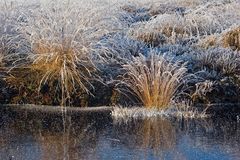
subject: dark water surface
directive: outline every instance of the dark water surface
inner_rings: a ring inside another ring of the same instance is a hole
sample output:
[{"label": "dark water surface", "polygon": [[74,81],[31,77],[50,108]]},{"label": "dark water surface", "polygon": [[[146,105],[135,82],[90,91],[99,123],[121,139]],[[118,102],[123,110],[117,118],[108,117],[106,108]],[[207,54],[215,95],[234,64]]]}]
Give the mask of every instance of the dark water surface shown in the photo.
[{"label": "dark water surface", "polygon": [[24,111],[14,112],[3,109],[0,109],[0,160],[71,160],[86,159],[93,160],[97,159],[110,160],[131,160],[146,159],[151,160],[159,159],[182,160],[188,159],[196,160],[200,159],[219,160],[235,160],[240,159],[240,123],[237,116],[229,117],[218,117],[201,120],[182,120],[157,118],[141,120],[137,120],[125,123],[113,120],[109,114],[87,114],[65,115],[63,119],[61,115],[56,114],[36,113],[32,113]]}]

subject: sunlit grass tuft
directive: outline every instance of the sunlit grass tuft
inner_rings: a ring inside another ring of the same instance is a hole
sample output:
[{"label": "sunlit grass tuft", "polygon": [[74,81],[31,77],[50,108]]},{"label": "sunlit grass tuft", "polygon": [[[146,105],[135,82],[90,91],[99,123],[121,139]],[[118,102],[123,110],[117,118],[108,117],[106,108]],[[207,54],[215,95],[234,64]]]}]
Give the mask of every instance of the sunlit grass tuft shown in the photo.
[{"label": "sunlit grass tuft", "polygon": [[[92,75],[92,72],[95,72],[95,67],[92,63],[88,56],[84,53],[81,55],[76,54],[76,51],[66,44],[64,42],[60,48],[54,48],[53,46],[49,46],[49,48],[44,48],[40,47],[35,49],[35,56],[34,54],[35,59],[30,66],[31,70],[36,72],[40,78],[40,89],[42,85],[47,84],[52,87],[54,87],[54,83],[57,81],[60,88],[61,88],[62,100],[62,105],[67,105],[64,103],[71,99],[71,94],[75,93],[76,90],[80,88],[85,92],[90,93],[87,85],[91,85],[90,83],[90,79]],[[65,44],[67,48],[64,47]]]},{"label": "sunlit grass tuft", "polygon": [[186,64],[179,61],[174,62],[171,58],[167,58],[167,56],[159,54],[152,50],[147,57],[140,55],[139,57],[135,57],[131,63],[124,65],[123,64],[123,68],[126,73],[122,78],[122,84],[126,85],[130,89],[122,91],[133,93],[131,94],[135,95],[146,108],[151,108],[160,109],[169,107],[169,106],[177,92],[183,81],[186,74],[187,70],[185,66]]},{"label": "sunlit grass tuft", "polygon": [[237,27],[227,32],[223,37],[223,46],[226,47],[232,48],[234,50],[240,50],[240,26]]},{"label": "sunlit grass tuft", "polygon": [[25,21],[18,25],[18,29],[23,40],[20,43],[21,49],[18,54],[25,56],[25,59],[19,67],[29,68],[32,74],[36,75],[36,79],[34,79],[39,85],[38,91],[40,91],[43,85],[47,84],[52,90],[54,90],[61,95],[61,105],[71,105],[71,97],[76,91],[90,94],[90,88],[92,88],[91,81],[94,77],[95,72],[97,69],[91,60],[92,56],[92,49],[91,47],[92,43],[96,42],[100,35],[103,34],[101,29],[96,29],[87,15],[86,17],[87,12],[75,7],[74,4],[64,4],[66,3],[55,5],[50,2],[49,6],[45,6],[35,9],[34,13],[25,17]]},{"label": "sunlit grass tuft", "polygon": [[202,38],[197,45],[200,47],[207,49],[213,47],[220,47],[229,48],[233,50],[240,50],[240,27],[238,26],[233,26],[223,31],[222,33],[218,34],[209,35]]}]

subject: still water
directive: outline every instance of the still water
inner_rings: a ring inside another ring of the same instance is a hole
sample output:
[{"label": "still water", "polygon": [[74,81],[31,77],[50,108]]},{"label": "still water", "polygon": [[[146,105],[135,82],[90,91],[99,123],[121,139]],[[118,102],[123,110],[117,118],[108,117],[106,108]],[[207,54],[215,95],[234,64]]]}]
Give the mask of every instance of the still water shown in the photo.
[{"label": "still water", "polygon": [[169,118],[157,118],[136,120],[124,121],[114,120],[109,113],[98,113],[63,115],[55,114],[37,113],[24,111],[14,112],[0,109],[0,160],[79,160],[83,159],[92,160],[145,160],[165,159],[174,160],[196,160],[200,159],[213,160],[235,160],[240,159],[240,123],[237,117],[219,116],[213,118],[203,119],[188,120]]}]

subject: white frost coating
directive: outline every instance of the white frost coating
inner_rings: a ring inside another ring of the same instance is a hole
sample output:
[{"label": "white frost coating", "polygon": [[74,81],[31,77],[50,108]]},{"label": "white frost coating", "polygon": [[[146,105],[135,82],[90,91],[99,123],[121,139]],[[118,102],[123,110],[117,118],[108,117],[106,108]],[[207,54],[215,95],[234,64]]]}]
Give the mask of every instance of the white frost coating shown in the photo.
[{"label": "white frost coating", "polygon": [[198,112],[197,110],[189,109],[191,107],[183,106],[181,107],[171,107],[168,109],[162,110],[152,109],[148,109],[141,107],[124,108],[122,107],[114,107],[112,112],[112,116],[114,120],[119,121],[124,121],[126,122],[130,120],[138,119],[142,119],[158,117],[165,118],[169,118],[173,117],[178,118],[206,118],[209,116],[204,112]]}]

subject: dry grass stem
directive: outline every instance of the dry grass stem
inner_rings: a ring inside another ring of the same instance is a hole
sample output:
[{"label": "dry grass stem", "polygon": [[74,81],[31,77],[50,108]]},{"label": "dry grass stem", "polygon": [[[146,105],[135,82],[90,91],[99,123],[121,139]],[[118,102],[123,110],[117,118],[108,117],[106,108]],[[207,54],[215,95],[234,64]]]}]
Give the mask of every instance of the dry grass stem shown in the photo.
[{"label": "dry grass stem", "polygon": [[151,50],[148,57],[141,55],[138,57],[134,58],[133,62],[129,64],[123,65],[123,69],[127,72],[123,77],[122,82],[124,84],[129,88],[129,92],[137,96],[144,106],[148,108],[155,108],[159,109],[168,107],[173,99],[179,88],[184,80],[185,75],[187,71],[185,67],[186,64],[178,61],[174,62],[170,59],[170,61],[166,56],[158,54]]}]

